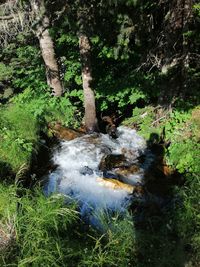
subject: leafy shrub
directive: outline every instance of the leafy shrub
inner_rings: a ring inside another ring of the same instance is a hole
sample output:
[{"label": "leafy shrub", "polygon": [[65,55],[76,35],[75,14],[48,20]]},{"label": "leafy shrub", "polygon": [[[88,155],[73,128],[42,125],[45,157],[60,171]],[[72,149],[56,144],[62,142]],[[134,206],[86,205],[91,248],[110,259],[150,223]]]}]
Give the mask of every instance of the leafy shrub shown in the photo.
[{"label": "leafy shrub", "polygon": [[34,117],[40,124],[44,124],[43,127],[47,122],[57,121],[61,122],[63,125],[77,127],[79,124],[80,117],[78,112],[75,106],[73,106],[69,98],[70,95],[66,93],[65,96],[58,98],[54,97],[48,92],[40,94],[29,88],[27,88],[24,92],[20,94],[13,98],[13,102],[22,108],[25,106]]},{"label": "leafy shrub", "polygon": [[13,70],[12,67],[8,66],[7,67],[4,63],[0,62],[0,82],[2,81],[6,81],[10,79],[11,78],[13,74]]},{"label": "leafy shrub", "polygon": [[9,164],[14,172],[17,172],[23,164],[29,165],[34,147],[35,147],[39,137],[38,133],[39,129],[38,125],[36,120],[29,110],[24,106],[23,108],[16,105],[11,105],[6,108],[1,108],[1,113],[2,115],[0,119],[0,136],[1,140],[0,147],[0,160]]},{"label": "leafy shrub", "polygon": [[171,115],[170,119],[167,123],[165,127],[166,131],[166,138],[170,140],[171,144],[168,150],[167,157],[168,163],[172,165],[177,168],[180,173],[191,173],[198,174],[200,171],[199,162],[199,158],[200,144],[197,142],[200,129],[197,123],[198,119],[194,116],[194,112],[180,112],[175,110]]},{"label": "leafy shrub", "polygon": [[[42,60],[40,55],[39,50],[36,46],[32,45],[23,45],[18,47],[17,44],[11,43],[3,50],[2,57],[8,64],[7,69],[10,70],[9,73],[10,74],[9,78],[13,87],[19,91],[21,91],[27,88],[37,88],[37,91],[43,92],[47,88],[45,74],[45,69],[42,63]],[[2,74],[5,80],[6,74],[7,76],[8,71]]]},{"label": "leafy shrub", "polygon": [[133,109],[132,117],[129,118],[124,121],[123,124],[128,126],[136,128],[141,135],[147,140],[149,140],[152,133],[158,134],[159,135],[161,131],[162,127],[162,121],[160,121],[159,127],[154,126],[154,122],[156,119],[154,109],[154,107],[150,106],[148,106],[144,108],[137,108],[137,107]]}]

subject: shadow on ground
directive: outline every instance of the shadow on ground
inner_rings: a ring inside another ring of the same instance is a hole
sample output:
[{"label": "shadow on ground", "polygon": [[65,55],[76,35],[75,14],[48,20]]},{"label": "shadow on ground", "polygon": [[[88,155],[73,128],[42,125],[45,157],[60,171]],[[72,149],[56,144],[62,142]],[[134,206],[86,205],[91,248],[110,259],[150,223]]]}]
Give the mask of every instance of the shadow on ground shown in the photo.
[{"label": "shadow on ground", "polygon": [[165,144],[158,134],[152,133],[147,143],[148,144],[148,148],[155,156],[154,162],[145,175],[145,188],[148,200],[138,205],[133,205],[132,208],[136,233],[136,245],[138,253],[138,267],[184,267],[187,261],[187,248],[183,243],[179,236],[177,216],[178,211],[181,205],[181,200],[176,192],[177,192],[176,188],[181,186],[183,183],[182,177],[176,172],[167,167],[164,160],[165,152]]}]

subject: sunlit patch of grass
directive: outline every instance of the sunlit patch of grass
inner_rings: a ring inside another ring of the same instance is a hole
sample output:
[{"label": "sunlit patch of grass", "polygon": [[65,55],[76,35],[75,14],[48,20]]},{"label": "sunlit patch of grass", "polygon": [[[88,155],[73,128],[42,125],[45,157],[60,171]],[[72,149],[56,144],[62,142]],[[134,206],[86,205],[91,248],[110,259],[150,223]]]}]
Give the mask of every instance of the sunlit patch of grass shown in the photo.
[{"label": "sunlit patch of grass", "polygon": [[37,121],[28,109],[20,107],[16,105],[12,105],[14,106],[9,106],[2,109],[1,108],[0,129],[0,140],[1,138],[0,147],[0,160],[5,163],[9,165],[11,169],[15,172],[17,172],[23,164],[29,165],[32,154],[38,140],[39,136],[39,130]]},{"label": "sunlit patch of grass", "polygon": [[83,254],[83,258],[80,263],[80,266],[91,266],[95,267],[100,266],[132,266],[136,259],[136,248],[135,244],[136,242],[134,225],[131,217],[128,213],[121,215],[119,213],[112,216],[105,212],[106,211],[101,211],[98,215],[98,221],[101,228],[101,232],[104,232],[100,235],[95,232],[87,237],[93,241],[93,245],[87,249],[85,254]]},{"label": "sunlit patch of grass", "polygon": [[61,234],[63,231],[67,232],[69,226],[73,224],[77,220],[78,216],[74,204],[69,206],[65,206],[65,198],[60,195],[53,195],[48,198],[46,198],[39,189],[32,198],[29,193],[21,199],[16,228],[17,228],[17,240],[19,252],[18,257],[17,255],[18,266],[26,266],[30,265],[35,266],[56,266],[62,266],[65,257],[64,253],[68,250],[64,246],[66,245]]}]

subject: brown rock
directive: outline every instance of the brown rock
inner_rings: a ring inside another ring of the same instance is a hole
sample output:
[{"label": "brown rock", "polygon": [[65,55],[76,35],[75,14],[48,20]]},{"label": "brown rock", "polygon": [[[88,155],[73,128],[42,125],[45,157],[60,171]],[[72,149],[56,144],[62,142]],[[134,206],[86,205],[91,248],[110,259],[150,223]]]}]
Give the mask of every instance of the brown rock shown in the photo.
[{"label": "brown rock", "polygon": [[125,148],[122,148],[121,150],[122,154],[123,154],[128,158],[133,158],[134,157],[135,159],[135,151]]},{"label": "brown rock", "polygon": [[116,170],[116,173],[121,176],[127,176],[137,173],[140,169],[138,165],[130,165],[132,166],[124,167],[120,167],[120,168]]},{"label": "brown rock", "polygon": [[103,186],[116,190],[124,190],[131,194],[134,193],[143,194],[144,192],[143,188],[141,186],[135,185],[136,186],[123,183],[115,179],[105,178],[99,178],[101,177],[97,178],[98,183]]},{"label": "brown rock", "polygon": [[98,183],[103,186],[116,190],[124,190],[131,194],[132,192],[133,194],[134,188],[134,187],[130,185],[126,184],[123,183],[119,181],[114,179],[102,178],[98,177],[100,178],[97,178]]},{"label": "brown rock", "polygon": [[60,123],[56,123],[55,125],[50,124],[49,127],[51,130],[54,136],[55,136],[60,139],[67,140],[67,141],[72,140],[76,138],[81,137],[84,133],[81,132],[76,130],[65,127],[63,127]]},{"label": "brown rock", "polygon": [[99,165],[99,169],[103,171],[106,170],[110,170],[114,168],[117,168],[122,167],[127,165],[126,157],[124,155],[120,154],[116,155],[118,154],[108,154],[110,155],[105,155],[101,160],[100,164]]}]

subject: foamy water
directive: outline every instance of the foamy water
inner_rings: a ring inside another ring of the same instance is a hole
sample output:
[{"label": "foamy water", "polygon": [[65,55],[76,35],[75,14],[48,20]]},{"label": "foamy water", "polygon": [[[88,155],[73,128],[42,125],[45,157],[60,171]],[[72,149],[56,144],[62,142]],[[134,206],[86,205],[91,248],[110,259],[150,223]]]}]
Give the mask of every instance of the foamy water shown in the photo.
[{"label": "foamy water", "polygon": [[[100,162],[103,156],[107,154],[120,154],[124,153],[129,163],[137,162],[137,158],[145,152],[146,148],[146,144],[143,138],[138,135],[135,130],[124,127],[118,127],[118,133],[119,137],[116,140],[112,139],[106,134],[98,134],[88,135],[69,141],[65,141],[61,142],[61,146],[55,152],[53,158],[53,162],[58,166],[56,170],[49,175],[47,184],[44,190],[49,193],[54,192],[59,192],[70,196],[77,200],[80,204],[82,216],[84,215],[91,209],[100,209],[105,208],[115,210],[120,210],[127,206],[130,198],[128,192],[122,189],[113,189],[104,186],[98,182],[98,177],[103,177],[103,173],[98,168]],[[130,175],[129,179],[134,183],[142,183],[145,166],[149,166],[147,161],[136,174]]]}]

